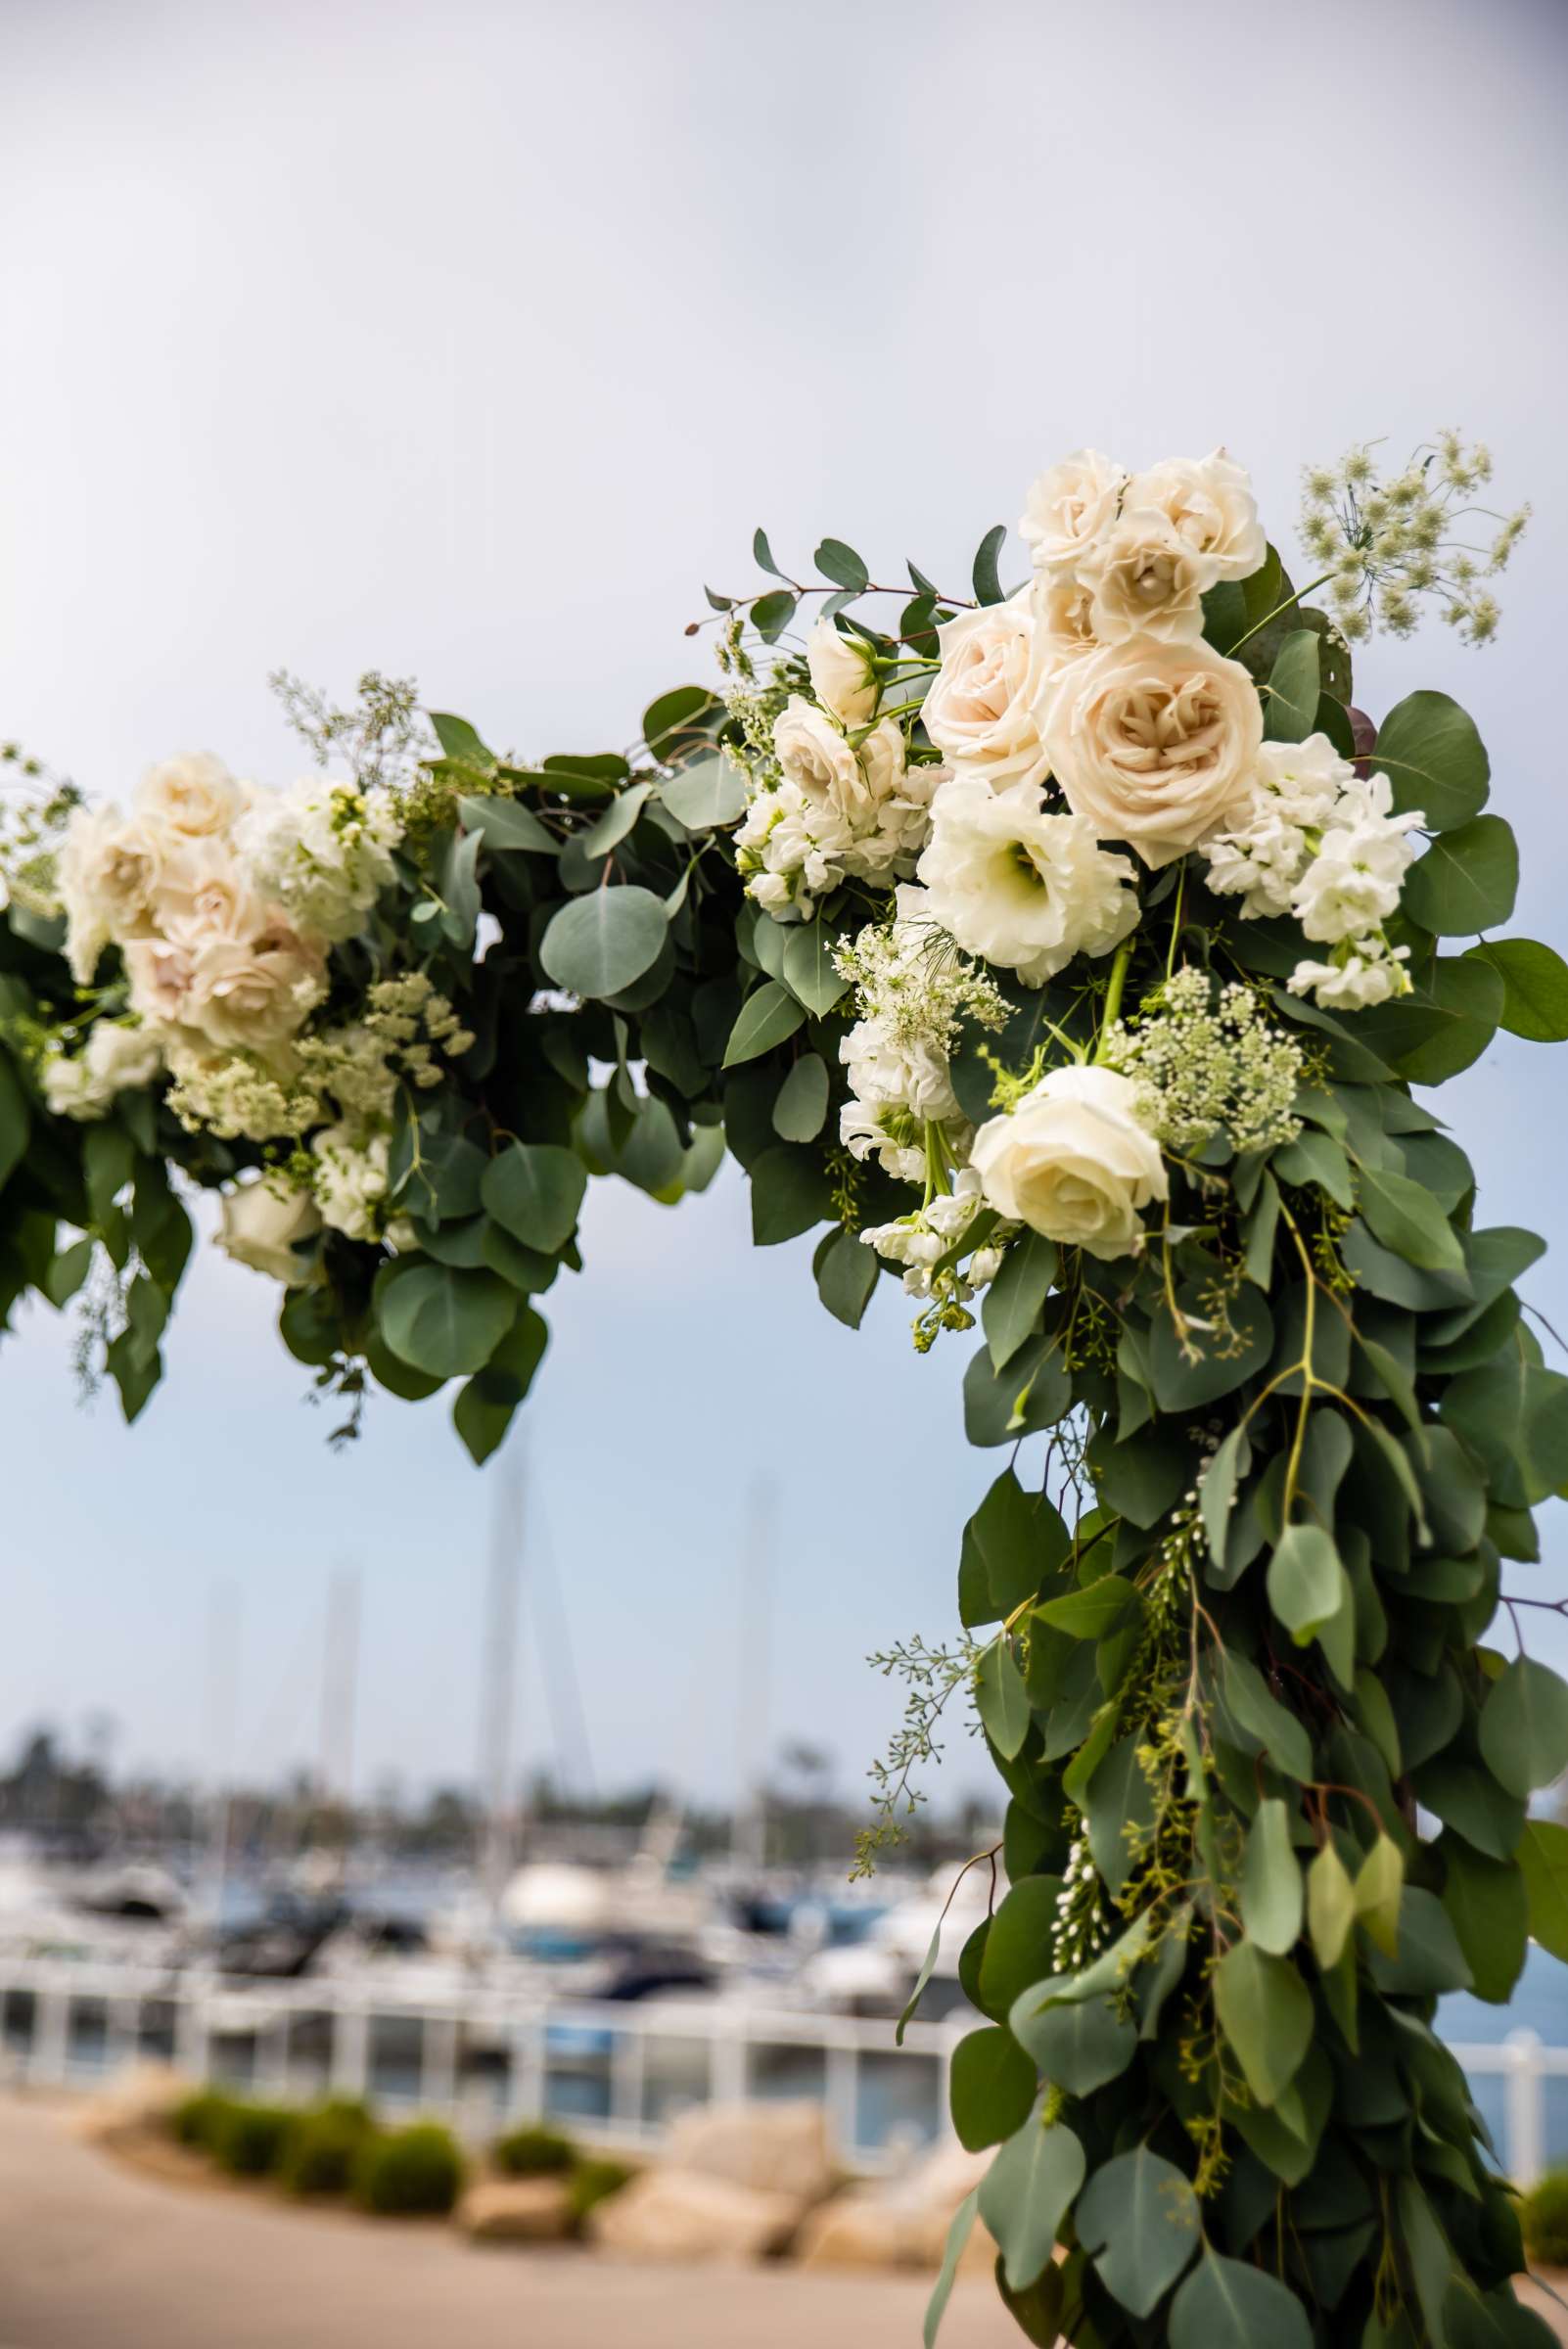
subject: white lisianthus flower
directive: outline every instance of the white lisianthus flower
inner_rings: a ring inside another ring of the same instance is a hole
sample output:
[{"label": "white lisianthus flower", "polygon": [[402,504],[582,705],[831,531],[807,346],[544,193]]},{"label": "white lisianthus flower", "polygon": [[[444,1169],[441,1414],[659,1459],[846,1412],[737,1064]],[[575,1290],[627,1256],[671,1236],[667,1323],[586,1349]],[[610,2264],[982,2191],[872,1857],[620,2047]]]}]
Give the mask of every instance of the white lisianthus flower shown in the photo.
[{"label": "white lisianthus flower", "polygon": [[1404,966],[1409,955],[1407,946],[1391,947],[1380,933],[1357,940],[1353,946],[1339,948],[1343,958],[1320,963],[1305,960],[1297,965],[1288,982],[1289,991],[1304,996],[1310,993],[1324,1007],[1348,1010],[1367,1008],[1410,991],[1410,981]]},{"label": "white lisianthus flower", "polygon": [[1082,449],[1045,471],[1031,487],[1018,530],[1031,547],[1037,571],[1072,574],[1115,519],[1128,477],[1121,465],[1093,450]]},{"label": "white lisianthus flower", "polygon": [[254,936],[237,940],[214,932],[191,953],[183,993],[176,1016],[216,1045],[263,1051],[292,1037],[326,992],[325,954],[320,943],[302,937],[279,918]]},{"label": "white lisianthus flower", "polygon": [[145,772],[133,795],[136,811],[143,821],[173,845],[228,831],[242,811],[247,795],[220,760],[209,753],[187,753],[154,765]]},{"label": "white lisianthus flower", "polygon": [[1080,564],[1077,578],[1089,590],[1089,622],[1095,640],[1106,645],[1144,635],[1170,642],[1194,642],[1202,633],[1201,594],[1213,583],[1207,559],[1196,552],[1159,510],[1130,503]]},{"label": "white lisianthus flower", "polygon": [[1074,1065],[1050,1071],[1011,1113],[993,1118],[979,1128],[970,1155],[989,1205],[1060,1244],[1077,1245],[1105,1262],[1139,1252],[1143,1243],[1140,1210],[1169,1196],[1168,1176],[1159,1147],[1139,1117],[1139,1088],[1130,1080],[1105,1067]]},{"label": "white lisianthus flower", "polygon": [[922,705],[921,715],[929,738],[956,767],[982,774],[994,788],[1040,779],[1045,770],[1045,758],[1033,709],[1035,614],[1029,589],[1003,602],[961,615],[937,629],[942,663]]},{"label": "white lisianthus flower", "polygon": [[877,697],[877,683],[871,665],[871,649],[860,636],[842,633],[828,618],[818,618],[807,638],[807,662],[812,687],[820,703],[848,727],[865,723],[873,714]]},{"label": "white lisianthus flower", "polygon": [[304,1285],[310,1272],[295,1249],[295,1243],[309,1239],[322,1228],[322,1219],[308,1191],[286,1184],[279,1176],[265,1175],[223,1195],[218,1244],[231,1258],[290,1286]]},{"label": "white lisianthus flower", "polygon": [[1200,566],[1201,592],[1222,579],[1244,579],[1259,570],[1267,557],[1267,542],[1247,471],[1218,448],[1202,459],[1171,459],[1133,476],[1127,485],[1123,510],[1151,509],[1159,514]]},{"label": "white lisianthus flower", "polygon": [[311,1148],[318,1162],[312,1177],[312,1190],[323,1222],[351,1239],[365,1241],[376,1239],[386,1202],[390,1147],[385,1135],[377,1134],[363,1140],[349,1125],[340,1124],[324,1128],[312,1137]]},{"label": "white lisianthus flower", "polygon": [[1090,819],[1099,838],[1127,842],[1149,867],[1164,866],[1193,847],[1245,805],[1263,737],[1262,708],[1246,668],[1196,644],[1172,644],[1141,636],[1066,666],[1042,696],[1041,731],[1054,776],[1073,811]]},{"label": "white lisianthus flower", "polygon": [[45,1101],[51,1112],[79,1121],[96,1120],[107,1115],[120,1092],[149,1085],[161,1073],[163,1062],[159,1035],[137,1021],[101,1020],[92,1025],[84,1050],[72,1057],[61,1055],[48,1061],[41,1076]]},{"label": "white lisianthus flower", "polygon": [[285,792],[258,794],[237,828],[236,842],[258,893],[281,908],[297,928],[336,942],[356,935],[379,895],[395,877],[392,853],[403,834],[394,795],[380,785],[365,790],[353,783],[312,775]]},{"label": "white lisianthus flower", "polygon": [[67,921],[68,954],[72,976],[79,985],[89,984],[106,944],[130,938],[147,925],[165,857],[160,835],[135,817],[127,818],[116,806],[77,808],[71,815],[58,859],[57,885]]},{"label": "white lisianthus flower", "polygon": [[1092,823],[1081,815],[1045,812],[1039,786],[1025,781],[994,793],[983,776],[963,771],[945,783],[934,801],[932,838],[916,868],[927,892],[929,915],[966,951],[992,965],[1016,970],[1026,985],[1039,987],[1081,952],[1098,956],[1110,951],[1137,925],[1136,868],[1130,859],[1100,850]]}]

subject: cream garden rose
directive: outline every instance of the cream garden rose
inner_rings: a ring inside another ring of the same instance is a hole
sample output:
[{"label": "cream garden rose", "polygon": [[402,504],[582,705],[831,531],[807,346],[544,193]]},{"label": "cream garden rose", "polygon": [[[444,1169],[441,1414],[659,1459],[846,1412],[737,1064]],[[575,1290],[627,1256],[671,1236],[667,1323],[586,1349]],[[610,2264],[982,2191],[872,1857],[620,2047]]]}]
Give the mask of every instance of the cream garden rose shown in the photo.
[{"label": "cream garden rose", "polygon": [[1041,986],[1079,953],[1102,956],[1128,936],[1137,923],[1136,868],[1129,858],[1100,850],[1092,823],[1081,815],[1045,811],[1039,784],[1024,781],[995,793],[983,775],[961,771],[942,787],[933,804],[933,834],[916,870],[926,889],[929,914],[964,950],[999,967],[1014,969],[1028,986]]},{"label": "cream garden rose", "polygon": [[1041,732],[1054,775],[1072,810],[1091,820],[1100,839],[1126,841],[1151,868],[1165,865],[1198,844],[1246,801],[1263,732],[1262,708],[1247,668],[1197,644],[1170,644],[1145,636],[1112,646],[1068,667],[1046,685],[1041,698]]},{"label": "cream garden rose", "polygon": [[293,1036],[326,991],[324,951],[318,943],[300,936],[281,920],[273,920],[253,936],[235,938],[217,932],[205,940],[194,952],[178,1017],[219,1046],[264,1050]]},{"label": "cream garden rose", "polygon": [[134,794],[135,810],[145,823],[177,843],[227,832],[246,805],[246,793],[219,759],[211,753],[186,753],[153,765],[146,771]]},{"label": "cream garden rose", "polygon": [[871,667],[871,650],[860,638],[841,633],[830,619],[818,618],[807,637],[807,662],[812,687],[820,703],[847,726],[862,725],[871,717],[877,700],[877,681]]},{"label": "cream garden rose", "polygon": [[313,1237],[322,1227],[322,1219],[308,1191],[287,1185],[277,1176],[263,1176],[223,1195],[218,1244],[231,1258],[290,1286],[302,1285],[310,1278],[308,1269],[294,1245]]},{"label": "cream garden rose", "polygon": [[1035,615],[1029,589],[1003,602],[964,614],[937,629],[942,665],[922,704],[921,715],[928,737],[957,768],[980,773],[995,788],[1038,780],[1045,771],[1045,759],[1033,707]]},{"label": "cream garden rose", "polygon": [[73,812],[59,856],[57,884],[68,926],[68,950],[72,977],[81,985],[89,984],[105,946],[130,937],[147,924],[166,860],[161,839],[153,829],[110,804]]},{"label": "cream garden rose", "polygon": [[1096,642],[1109,645],[1142,634],[1173,642],[1193,642],[1202,632],[1202,594],[1212,581],[1209,563],[1180,536],[1166,516],[1155,509],[1128,507],[1091,551],[1078,574],[1089,595],[1089,626]]},{"label": "cream garden rose", "polygon": [[1051,573],[1073,572],[1115,519],[1128,478],[1123,467],[1093,449],[1081,449],[1047,470],[1033,484],[1018,530],[1031,546],[1036,569]]},{"label": "cream garden rose", "polygon": [[1123,511],[1145,510],[1158,515],[1201,568],[1203,591],[1222,579],[1244,579],[1262,568],[1268,549],[1246,470],[1218,448],[1202,459],[1170,459],[1133,476],[1127,484]]},{"label": "cream garden rose", "polygon": [[1159,1147],[1137,1116],[1138,1088],[1131,1081],[1105,1067],[1074,1065],[1050,1071],[1013,1112],[988,1121],[975,1136],[970,1157],[988,1203],[1007,1220],[1019,1221],[1062,1245],[1076,1245],[1106,1262],[1137,1252],[1143,1244],[1142,1209],[1168,1197],[1168,1176]]}]

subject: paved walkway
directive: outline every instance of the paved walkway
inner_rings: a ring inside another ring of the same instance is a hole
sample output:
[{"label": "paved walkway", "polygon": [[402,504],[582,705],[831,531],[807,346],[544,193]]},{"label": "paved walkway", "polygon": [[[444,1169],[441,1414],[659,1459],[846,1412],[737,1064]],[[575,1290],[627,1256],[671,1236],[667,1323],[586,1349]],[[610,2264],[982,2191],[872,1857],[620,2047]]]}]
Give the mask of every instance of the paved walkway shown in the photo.
[{"label": "paved walkway", "polygon": [[[776,2269],[628,2266],[570,2251],[532,2253],[468,2247],[444,2228],[390,2227],[334,2213],[298,2213],[238,2194],[194,2191],[136,2174],[70,2136],[67,2113],[56,2104],[0,2096],[0,2349],[918,2349],[927,2280],[840,2278]],[[957,2287],[943,2330],[942,2349],[1016,2349],[1021,2338],[983,2279]]]}]

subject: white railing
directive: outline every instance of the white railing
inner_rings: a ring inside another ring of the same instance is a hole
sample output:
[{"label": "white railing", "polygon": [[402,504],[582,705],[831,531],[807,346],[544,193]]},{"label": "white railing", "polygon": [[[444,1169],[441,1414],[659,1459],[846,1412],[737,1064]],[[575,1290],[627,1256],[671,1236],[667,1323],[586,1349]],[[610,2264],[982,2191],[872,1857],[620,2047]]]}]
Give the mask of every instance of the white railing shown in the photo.
[{"label": "white railing", "polygon": [[366,2098],[380,2110],[438,2113],[476,2139],[518,2120],[545,2117],[576,2123],[593,2140],[634,2147],[655,2142],[675,2111],[696,2103],[787,2094],[825,2103],[838,2141],[858,2167],[890,2166],[947,2129],[947,2075],[951,2050],[970,2022],[911,2023],[899,2050],[891,2023],[728,2001],[596,2002],[477,1985],[449,1991],[326,1979],[275,1982],[61,1960],[0,1959],[0,2077],[47,2087],[98,2082],[139,2057],[163,2057],[192,2079],[225,2082],[254,2095],[287,2100],[329,2094]]},{"label": "white railing", "polygon": [[[973,2018],[911,2023],[899,2050],[889,2022],[722,2001],[592,2002],[478,1985],[448,1992],[329,1979],[280,1983],[63,1960],[0,1959],[0,2077],[53,2087],[101,2080],[140,2056],[162,2055],[194,2080],[219,2080],[281,2100],[330,2094],[366,2098],[382,2110],[439,2113],[475,2139],[540,2115],[576,2123],[594,2140],[634,2147],[654,2142],[676,2111],[692,2104],[778,2094],[809,2096],[826,2104],[839,2142],[861,2168],[895,2165],[918,2142],[946,2133],[950,2051]],[[1499,2044],[1452,2044],[1451,2050],[1471,2080],[1503,2080],[1499,2164],[1519,2187],[1532,2185],[1548,2163],[1547,2082],[1568,2079],[1568,2051],[1522,2029]],[[398,2044],[391,2057],[377,2043],[390,2035]]]}]

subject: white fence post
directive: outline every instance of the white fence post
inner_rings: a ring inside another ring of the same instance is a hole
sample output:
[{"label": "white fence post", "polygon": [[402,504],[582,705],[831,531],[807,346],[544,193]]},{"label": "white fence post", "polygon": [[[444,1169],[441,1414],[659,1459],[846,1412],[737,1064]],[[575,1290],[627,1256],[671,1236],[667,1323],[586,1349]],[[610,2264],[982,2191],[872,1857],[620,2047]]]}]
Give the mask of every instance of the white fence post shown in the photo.
[{"label": "white fence post", "polygon": [[1532,2030],[1522,2030],[1509,2035],[1503,2046],[1509,2061],[1505,2075],[1506,2150],[1505,2167],[1513,2185],[1526,2189],[1538,2181],[1545,2165],[1545,2082],[1540,2059],[1542,2042]]}]

